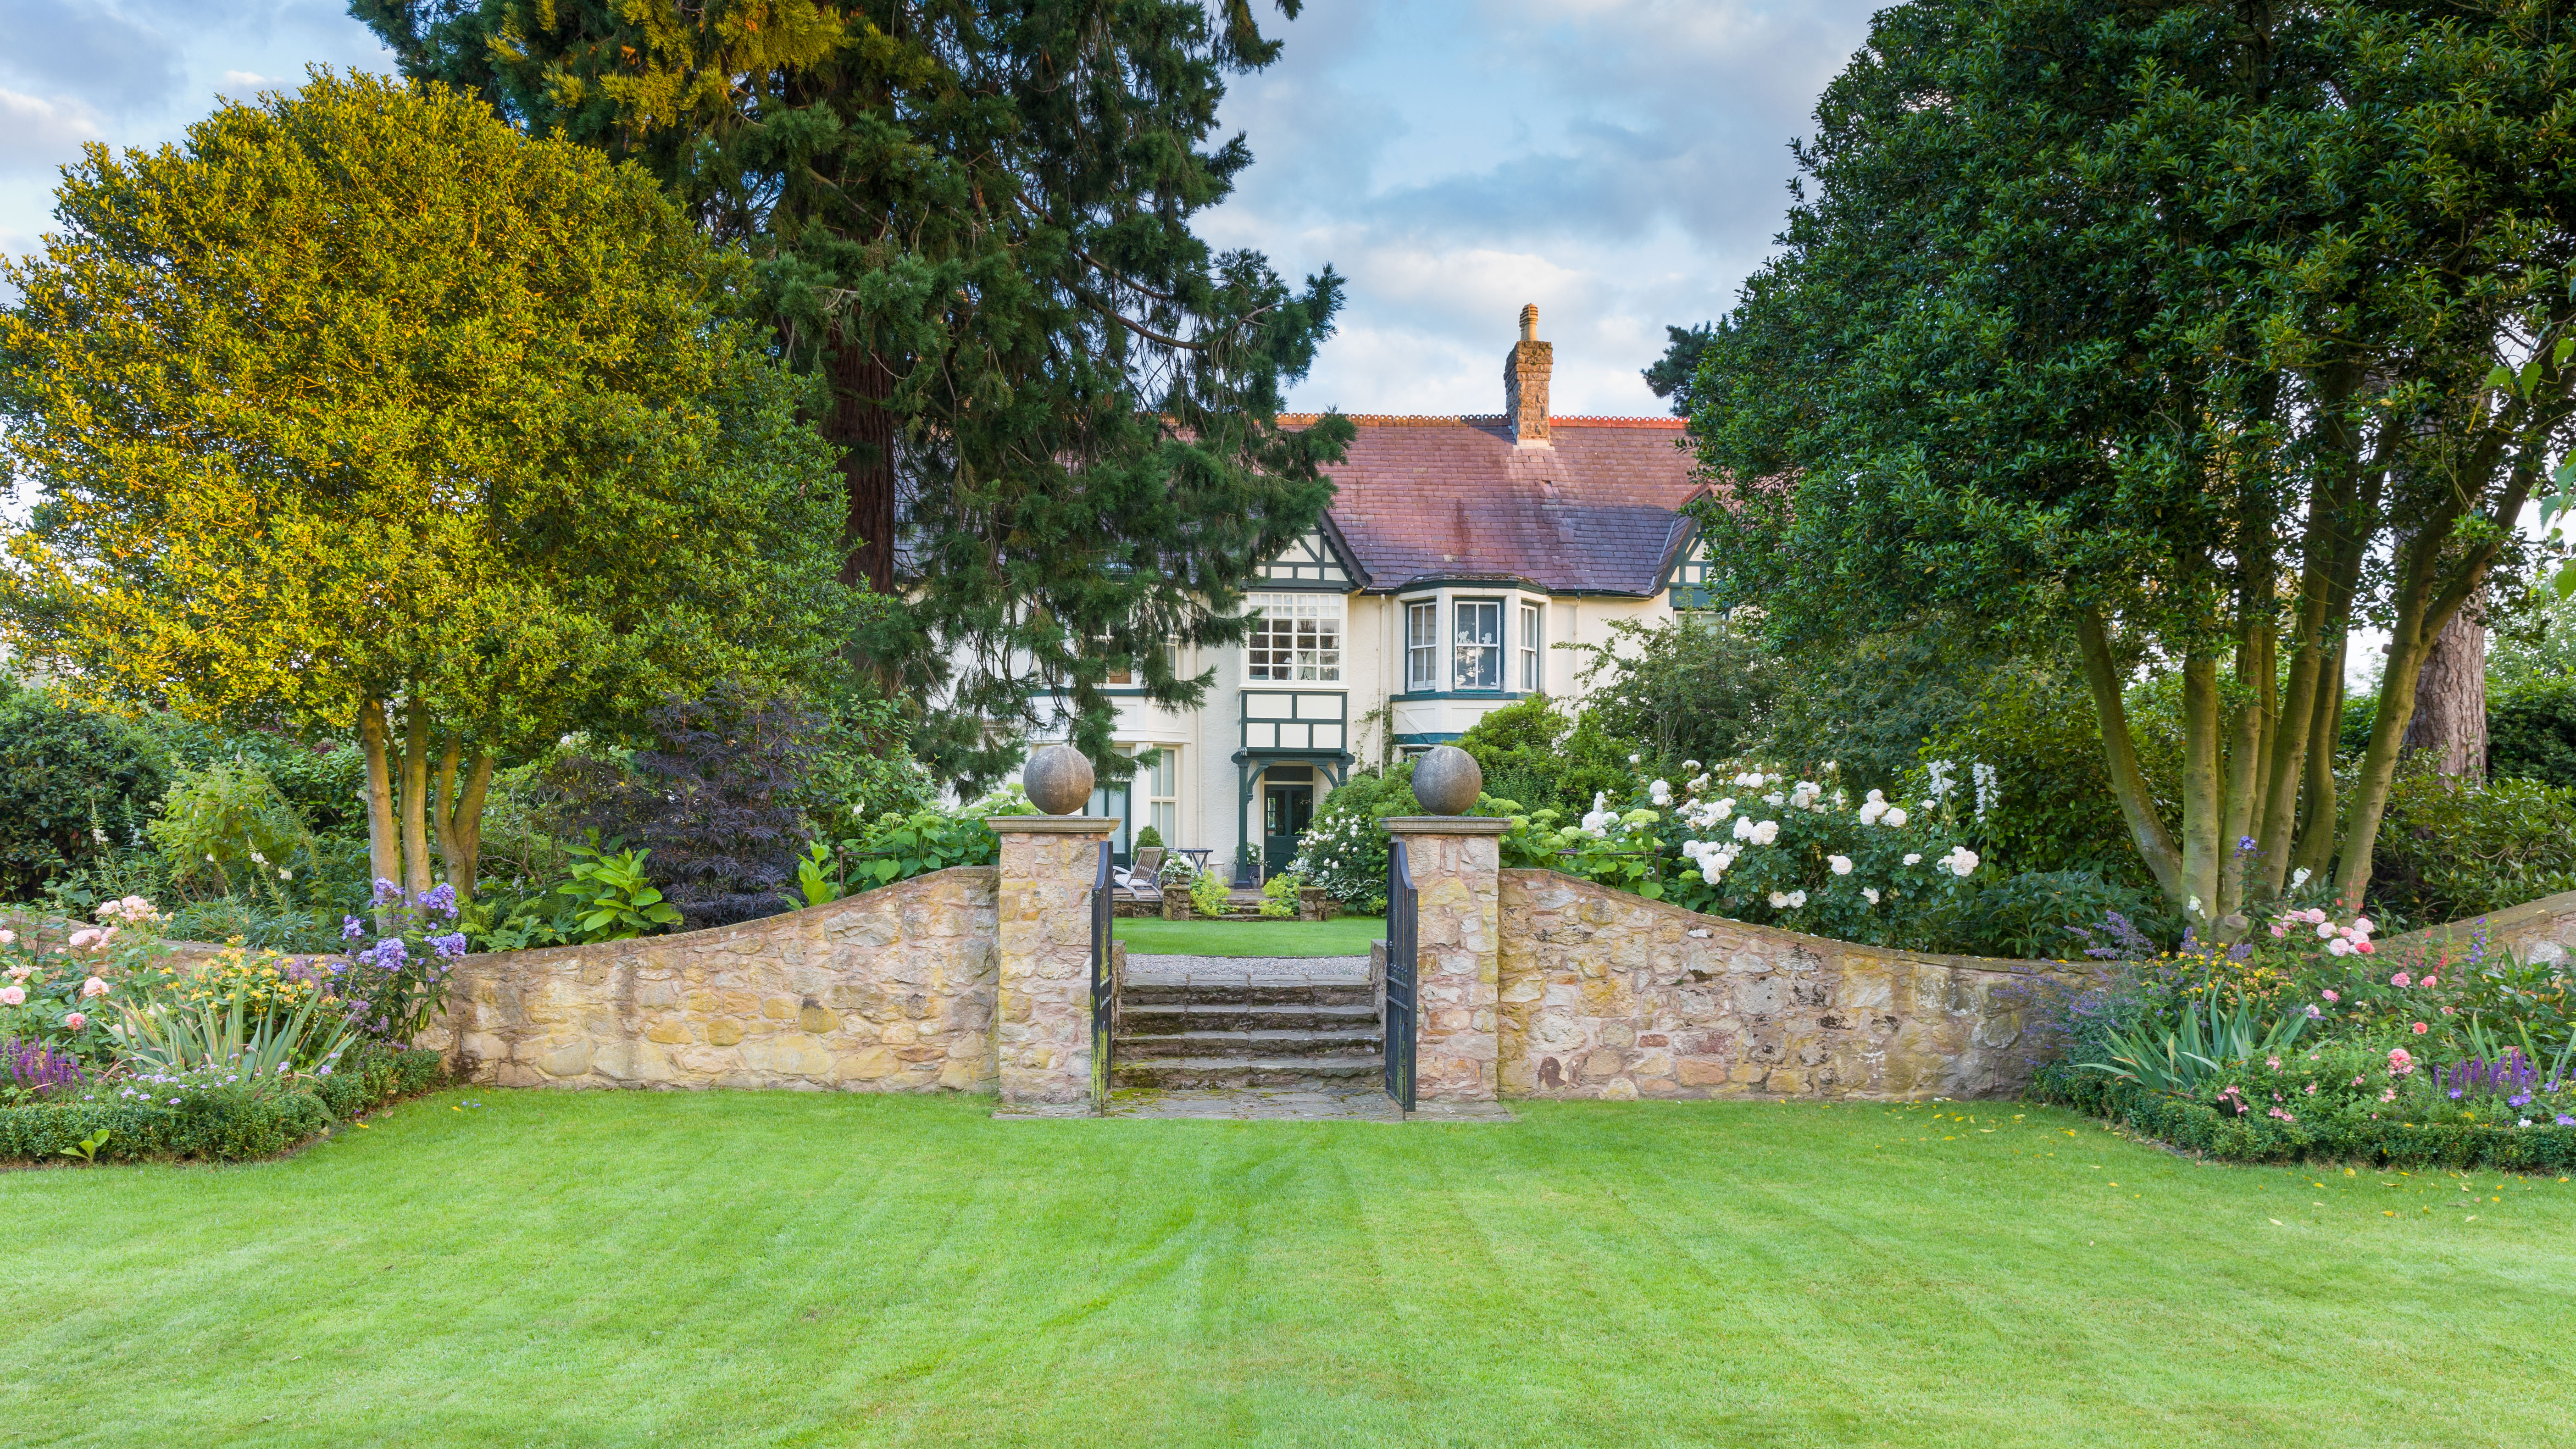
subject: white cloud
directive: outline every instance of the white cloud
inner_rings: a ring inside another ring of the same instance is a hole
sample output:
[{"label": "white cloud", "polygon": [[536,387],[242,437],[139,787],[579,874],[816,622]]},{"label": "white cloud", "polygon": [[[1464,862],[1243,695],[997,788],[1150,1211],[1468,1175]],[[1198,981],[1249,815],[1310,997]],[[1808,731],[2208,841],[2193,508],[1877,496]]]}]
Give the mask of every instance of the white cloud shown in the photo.
[{"label": "white cloud", "polygon": [[63,97],[45,98],[0,88],[0,171],[52,168],[76,157],[84,143],[104,139],[97,113],[81,103]]},{"label": "white cloud", "polygon": [[254,91],[277,84],[276,79],[241,70],[227,70],[222,74],[221,81],[227,87]]},{"label": "white cloud", "polygon": [[1501,367],[1523,301],[1541,306],[1541,335],[1556,345],[1552,402],[1560,413],[1662,413],[1638,373],[1663,353],[1665,324],[1694,324],[1722,313],[1781,225],[1793,162],[1787,144],[1808,129],[1816,96],[1864,39],[1871,0],[1423,0],[1392,8],[1359,0],[1311,0],[1272,71],[1235,79],[1224,120],[1246,132],[1257,158],[1236,195],[1204,222],[1218,244],[1263,249],[1290,276],[1332,263],[1350,278],[1349,307],[1295,403],[1363,411],[1496,411]]}]

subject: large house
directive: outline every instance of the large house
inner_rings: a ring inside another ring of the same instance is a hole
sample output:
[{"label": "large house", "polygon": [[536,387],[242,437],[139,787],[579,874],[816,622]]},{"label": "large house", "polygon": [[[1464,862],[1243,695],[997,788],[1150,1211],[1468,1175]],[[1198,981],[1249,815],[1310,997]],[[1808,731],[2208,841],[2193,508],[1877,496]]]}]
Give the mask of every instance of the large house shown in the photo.
[{"label": "large house", "polygon": [[1694,527],[1678,510],[1701,490],[1681,421],[1670,417],[1552,417],[1547,409],[1552,346],[1535,338],[1537,308],[1527,306],[1504,366],[1501,415],[1356,416],[1357,439],[1331,475],[1338,491],[1320,529],[1265,566],[1266,584],[1248,600],[1262,621],[1244,646],[1193,651],[1177,662],[1184,674],[1212,668],[1215,681],[1201,710],[1180,713],[1139,698],[1121,702],[1115,739],[1126,753],[1151,756],[1126,789],[1100,793],[1089,811],[1122,818],[1114,849],[1126,859],[1134,833],[1150,823],[1169,846],[1202,848],[1245,885],[1291,860],[1318,801],[1353,768],[1456,739],[1487,712],[1535,693],[1574,695],[1578,654],[1554,645],[1606,643],[1612,621],[1665,619],[1699,584]]}]

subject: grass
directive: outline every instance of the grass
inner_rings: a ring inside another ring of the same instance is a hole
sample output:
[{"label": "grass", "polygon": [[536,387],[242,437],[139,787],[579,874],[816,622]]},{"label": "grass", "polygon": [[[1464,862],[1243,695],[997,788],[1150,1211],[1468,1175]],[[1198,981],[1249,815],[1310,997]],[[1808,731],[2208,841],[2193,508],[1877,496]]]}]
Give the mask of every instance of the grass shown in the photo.
[{"label": "grass", "polygon": [[1257,956],[1292,957],[1367,955],[1371,943],[1385,938],[1384,917],[1346,916],[1327,922],[1273,921],[1166,921],[1152,917],[1122,918],[1114,921],[1114,936],[1136,954],[1181,954],[1234,957]]},{"label": "grass", "polygon": [[0,1172],[8,1314],[0,1317],[0,1443],[57,1445],[2121,1445],[2522,1445],[2565,1441],[2576,1187],[2554,1180],[2199,1166],[2046,1108],[1527,1103],[1509,1126],[989,1120],[990,1100],[808,1095],[482,1092],[415,1100],[290,1160],[233,1168],[156,1167]]}]

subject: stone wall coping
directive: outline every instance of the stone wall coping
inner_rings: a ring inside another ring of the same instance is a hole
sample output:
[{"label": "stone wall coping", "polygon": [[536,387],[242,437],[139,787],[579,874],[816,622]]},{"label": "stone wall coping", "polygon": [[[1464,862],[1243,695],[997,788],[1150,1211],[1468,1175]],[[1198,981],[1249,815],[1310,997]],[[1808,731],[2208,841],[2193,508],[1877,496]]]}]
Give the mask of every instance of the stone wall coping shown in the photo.
[{"label": "stone wall coping", "polygon": [[2472,918],[2422,928],[2379,940],[2380,949],[2401,945],[2431,944],[2442,939],[2476,932],[2482,925],[2492,937],[2505,935],[2534,922],[2553,921],[2560,916],[2576,917],[2576,890],[2556,894]]},{"label": "stone wall coping", "polygon": [[1107,835],[1116,829],[1119,822],[1108,817],[1066,816],[998,816],[986,818],[984,824],[997,834],[1020,833],[1042,834]]},{"label": "stone wall coping", "polygon": [[1626,906],[1664,913],[1681,920],[1719,924],[1729,929],[1796,946],[1816,954],[1860,952],[1881,957],[1957,969],[2016,976],[2059,975],[2083,967],[2079,962],[1993,958],[1912,950],[1809,935],[1690,910],[1623,891],[1552,869],[1523,867],[1502,869],[1498,874],[1523,878],[1550,877],[1564,886],[1616,900]]},{"label": "stone wall coping", "polygon": [[476,961],[511,958],[523,961],[572,959],[584,955],[615,954],[629,951],[716,944],[730,939],[771,934],[791,923],[824,921],[847,911],[904,895],[929,891],[944,877],[962,874],[996,874],[996,866],[959,866],[908,878],[873,890],[846,895],[838,900],[772,916],[691,932],[537,948],[516,952],[476,953],[458,959]]},{"label": "stone wall coping", "polygon": [[1512,820],[1485,817],[1439,816],[1419,816],[1415,817],[1388,817],[1382,823],[1391,835],[1457,835],[1461,836],[1498,835],[1508,832],[1512,825]]}]

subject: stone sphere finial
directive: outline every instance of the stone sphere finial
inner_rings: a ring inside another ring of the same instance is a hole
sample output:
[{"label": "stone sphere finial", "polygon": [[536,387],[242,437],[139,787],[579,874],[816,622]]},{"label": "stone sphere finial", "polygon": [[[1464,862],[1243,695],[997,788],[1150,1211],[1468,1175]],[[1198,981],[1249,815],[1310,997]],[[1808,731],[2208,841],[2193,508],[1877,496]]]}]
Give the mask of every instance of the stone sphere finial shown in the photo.
[{"label": "stone sphere finial", "polygon": [[1427,813],[1442,816],[1459,816],[1474,806],[1482,788],[1481,767],[1470,753],[1455,746],[1440,744],[1418,759],[1412,775],[1412,787],[1416,800]]},{"label": "stone sphere finial", "polygon": [[1029,799],[1044,813],[1060,816],[1076,814],[1084,808],[1094,791],[1094,771],[1091,762],[1077,749],[1067,744],[1049,744],[1033,751],[1023,770],[1023,783]]}]

